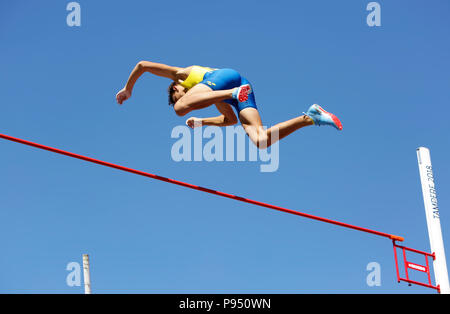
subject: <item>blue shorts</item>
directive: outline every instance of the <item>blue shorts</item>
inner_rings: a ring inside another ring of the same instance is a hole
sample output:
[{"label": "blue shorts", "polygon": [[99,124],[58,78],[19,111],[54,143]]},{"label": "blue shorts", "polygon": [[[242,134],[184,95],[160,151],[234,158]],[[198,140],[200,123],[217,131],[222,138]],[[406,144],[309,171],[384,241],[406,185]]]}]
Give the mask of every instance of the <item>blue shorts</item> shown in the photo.
[{"label": "blue shorts", "polygon": [[[208,72],[204,75],[203,80],[198,84],[203,84],[208,86],[214,90],[222,90],[231,89],[246,84],[250,84],[247,79],[243,77],[236,71],[232,69],[220,69]],[[231,105],[236,109],[237,113],[246,108],[253,108],[257,109],[254,93],[252,88],[252,92],[248,96],[248,100],[245,102],[239,102],[235,99],[228,99],[223,101]]]}]

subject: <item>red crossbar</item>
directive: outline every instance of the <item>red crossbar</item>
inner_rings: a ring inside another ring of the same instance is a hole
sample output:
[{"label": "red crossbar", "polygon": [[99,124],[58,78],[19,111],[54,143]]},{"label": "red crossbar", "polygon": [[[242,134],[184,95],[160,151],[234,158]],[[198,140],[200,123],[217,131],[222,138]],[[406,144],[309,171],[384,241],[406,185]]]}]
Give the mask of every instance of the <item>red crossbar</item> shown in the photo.
[{"label": "red crossbar", "polygon": [[201,191],[247,203],[256,205],[299,216],[327,223],[368,233],[398,241],[404,241],[403,237],[398,236],[365,228],[337,221],[292,210],[278,206],[265,203],[242,197],[222,192],[199,186],[172,179],[149,173],[118,165],[99,160],[47,146],[2,134],[0,134],[0,138],[45,150],[90,162],[128,172],[166,182]]}]

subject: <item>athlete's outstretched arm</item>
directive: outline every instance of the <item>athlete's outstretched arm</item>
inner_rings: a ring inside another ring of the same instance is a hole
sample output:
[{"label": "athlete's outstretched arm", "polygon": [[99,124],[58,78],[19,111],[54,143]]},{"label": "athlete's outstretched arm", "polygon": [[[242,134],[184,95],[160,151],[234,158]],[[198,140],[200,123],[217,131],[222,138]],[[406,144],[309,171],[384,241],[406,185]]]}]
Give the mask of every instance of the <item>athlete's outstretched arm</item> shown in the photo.
[{"label": "athlete's outstretched arm", "polygon": [[193,128],[204,125],[219,126],[228,126],[236,124],[238,120],[230,105],[226,103],[220,103],[215,105],[221,114],[222,115],[214,117],[208,118],[200,118],[192,117],[187,120],[186,123],[189,127]]},{"label": "athlete's outstretched arm", "polygon": [[139,61],[132,71],[125,86],[122,90],[117,93],[116,97],[117,103],[122,104],[126,100],[131,97],[132,91],[135,84],[139,77],[145,72],[149,72],[155,75],[168,78],[173,80],[177,80],[177,73],[184,69],[179,67],[170,66],[163,64],[147,61]]}]

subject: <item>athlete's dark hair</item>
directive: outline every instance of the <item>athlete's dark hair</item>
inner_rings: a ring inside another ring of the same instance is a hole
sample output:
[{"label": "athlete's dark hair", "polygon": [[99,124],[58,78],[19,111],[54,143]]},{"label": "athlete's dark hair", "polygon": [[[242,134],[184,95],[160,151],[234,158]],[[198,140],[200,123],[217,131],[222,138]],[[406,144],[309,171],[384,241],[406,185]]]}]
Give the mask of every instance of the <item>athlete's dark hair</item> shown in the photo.
[{"label": "athlete's dark hair", "polygon": [[173,99],[173,95],[175,91],[174,88],[174,87],[176,84],[175,80],[174,82],[173,82],[169,85],[168,92],[168,102],[169,106],[173,106],[175,102]]}]

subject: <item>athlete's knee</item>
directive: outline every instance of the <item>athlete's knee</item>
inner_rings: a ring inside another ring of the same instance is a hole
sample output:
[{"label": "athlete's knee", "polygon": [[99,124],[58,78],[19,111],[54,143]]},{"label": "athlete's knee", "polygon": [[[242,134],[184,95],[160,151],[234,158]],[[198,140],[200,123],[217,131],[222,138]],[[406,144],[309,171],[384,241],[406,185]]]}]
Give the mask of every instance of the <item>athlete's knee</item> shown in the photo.
[{"label": "athlete's knee", "polygon": [[259,133],[259,134],[251,136],[249,136],[254,145],[259,149],[265,149],[269,147],[270,146],[270,142],[269,138],[266,133]]},{"label": "athlete's knee", "polygon": [[190,112],[188,104],[182,99],[179,99],[174,105],[174,109],[177,115],[179,116],[183,116]]},{"label": "athlete's knee", "polygon": [[258,140],[257,144],[255,145],[259,148],[257,149],[265,149],[269,147],[271,145],[269,140],[266,136],[266,138]]}]

